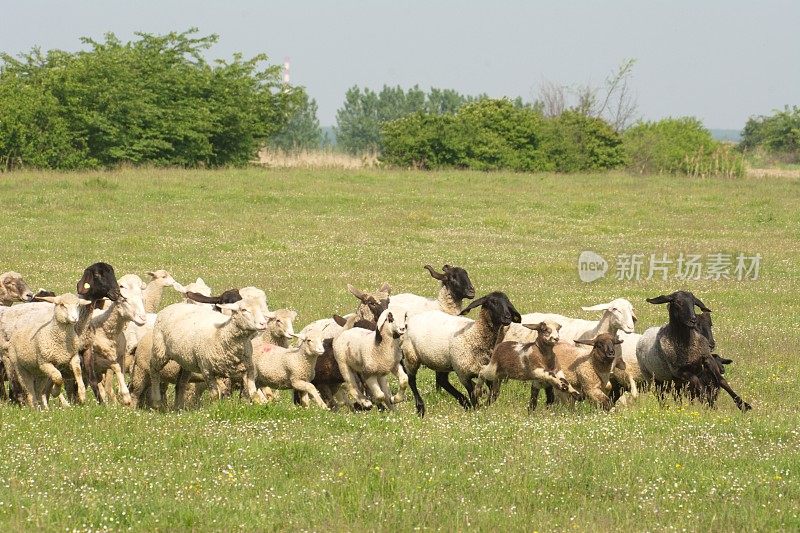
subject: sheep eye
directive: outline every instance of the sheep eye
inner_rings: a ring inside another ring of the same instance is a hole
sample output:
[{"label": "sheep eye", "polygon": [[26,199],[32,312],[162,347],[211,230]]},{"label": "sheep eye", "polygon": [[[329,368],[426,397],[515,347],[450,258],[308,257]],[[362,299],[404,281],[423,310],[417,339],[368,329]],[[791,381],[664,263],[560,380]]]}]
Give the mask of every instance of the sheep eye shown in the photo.
[{"label": "sheep eye", "polygon": [[282,325],[282,321],[281,320],[277,320],[276,322],[278,326]]}]

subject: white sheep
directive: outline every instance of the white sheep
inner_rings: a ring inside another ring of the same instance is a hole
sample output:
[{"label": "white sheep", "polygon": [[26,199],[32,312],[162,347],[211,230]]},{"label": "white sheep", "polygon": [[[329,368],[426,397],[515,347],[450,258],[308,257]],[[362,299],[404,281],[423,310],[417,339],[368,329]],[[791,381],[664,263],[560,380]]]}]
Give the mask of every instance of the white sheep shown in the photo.
[{"label": "white sheep", "polygon": [[[221,308],[230,310],[232,315],[227,317],[206,307],[183,303],[173,304],[159,312],[153,330],[152,358],[150,370],[151,394],[154,405],[161,405],[161,383],[160,370],[171,360],[175,360],[183,370],[176,395],[176,407],[181,408],[183,404],[183,387],[193,372],[202,374],[213,398],[219,399],[224,389],[222,379],[238,374],[251,363],[252,347],[251,339],[260,331],[264,331],[267,326],[267,319],[275,315],[269,312],[264,292],[254,288],[245,298],[233,304],[219,304]],[[253,401],[262,401],[258,395],[254,383],[249,379],[245,379],[244,390]]]},{"label": "white sheep", "polygon": [[[586,340],[595,338],[599,333],[611,331],[611,329],[619,330],[626,334],[633,333],[637,319],[631,302],[624,298],[618,298],[606,303],[583,307],[583,311],[603,311],[600,320],[589,320],[567,317],[563,315],[552,313],[531,313],[522,315],[522,324],[535,324],[545,321],[552,321],[562,325],[560,333],[562,341]],[[512,324],[503,340],[509,341],[532,342],[536,334],[530,330],[519,325]]]},{"label": "white sheep", "polygon": [[29,320],[17,325],[11,336],[6,360],[22,387],[26,403],[32,407],[37,405],[48,408],[47,393],[51,383],[55,386],[54,393],[58,395],[64,405],[68,404],[62,390],[64,381],[62,371],[68,368],[73,374],[78,386],[78,399],[82,404],[85,400],[85,393],[78,354],[79,338],[75,331],[75,325],[79,316],[79,306],[88,305],[90,301],[81,299],[71,293],[53,297],[43,297],[42,300],[53,304],[50,319],[46,321],[36,320]]},{"label": "white sheep", "polygon": [[148,271],[147,275],[151,278],[144,290],[144,304],[146,313],[157,313],[163,294],[164,287],[173,287],[177,283],[168,271],[161,269],[153,271]]},{"label": "white sheep", "polygon": [[318,356],[324,352],[322,332],[313,332],[307,337],[297,336],[299,343],[297,347],[288,348],[279,346],[266,341],[265,337],[258,337],[253,340],[252,371],[252,377],[257,387],[269,387],[279,389],[292,389],[302,394],[301,402],[307,406],[309,394],[322,409],[328,409],[315,386],[311,382],[314,377],[315,367]]},{"label": "white sheep", "polygon": [[188,291],[206,296],[210,296],[212,293],[212,289],[206,284],[202,278],[198,277],[195,282],[193,282],[185,286],[175,281],[173,284],[173,289],[184,295],[183,303],[186,303],[195,305],[199,305],[210,308],[214,306],[207,304],[197,302],[185,296]]},{"label": "white sheep", "polygon": [[[395,371],[402,359],[401,342],[406,331],[407,313],[394,313],[386,309],[379,317],[374,330],[350,327],[337,336],[333,342],[333,352],[345,382],[346,389],[352,400],[367,406],[371,403],[360,389],[359,375],[368,388],[374,401],[390,409],[395,408],[388,386],[387,376]],[[350,317],[348,326],[355,322],[355,317]]]},{"label": "white sheep", "polygon": [[[490,360],[492,352],[502,334],[502,328],[513,322],[520,323],[521,316],[503,292],[494,292],[474,301],[462,311],[462,315],[476,307],[482,307],[478,319],[474,321],[462,316],[453,316],[441,311],[432,311],[414,315],[408,320],[408,332],[402,346],[404,364],[419,416],[425,416],[425,406],[417,388],[416,375],[422,365],[435,370],[437,383],[455,398],[465,409],[477,406],[477,398],[475,394],[473,380]],[[463,396],[447,379],[449,372],[455,372],[470,397]]]},{"label": "white sheep", "polygon": [[131,400],[122,369],[125,363],[126,345],[125,329],[131,323],[144,327],[146,319],[143,290],[145,285],[139,276],[129,273],[118,280],[121,297],[103,310],[95,310],[92,317],[94,366],[93,371],[100,375],[108,373],[99,389],[100,395],[99,401],[103,403],[114,398],[112,382],[112,375],[117,378],[117,384],[124,404],[129,405]]}]

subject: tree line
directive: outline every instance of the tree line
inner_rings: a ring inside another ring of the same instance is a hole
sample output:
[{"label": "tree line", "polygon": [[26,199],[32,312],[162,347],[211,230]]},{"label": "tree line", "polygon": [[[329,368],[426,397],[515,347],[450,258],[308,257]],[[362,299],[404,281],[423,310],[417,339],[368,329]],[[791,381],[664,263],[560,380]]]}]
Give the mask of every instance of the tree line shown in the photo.
[{"label": "tree line", "polygon": [[[248,58],[236,53],[230,60],[207,61],[204,54],[217,40],[217,36],[198,36],[195,28],[185,32],[156,35],[141,33],[127,43],[108,33],[103,40],[82,39],[87,49],[76,52],[34,50],[17,58],[0,53],[0,170],[21,167],[75,169],[145,164],[184,167],[242,165],[251,162],[263,146],[284,150],[314,149],[329,143],[319,125],[316,103],[304,89],[281,82],[280,65],[271,65],[263,54]],[[636,121],[636,103],[628,87],[634,62],[628,59],[599,86],[569,87],[547,82],[542,85],[535,101],[462,94],[452,89],[386,86],[377,91],[356,86],[349,89],[336,116],[336,148],[353,154],[376,153],[385,164],[426,169],[440,168],[499,169],[564,172],[624,168],[643,173],[662,172],[696,175],[737,175],[743,172],[742,154],[753,154],[783,162],[800,161],[800,108],[790,106],[770,116],[753,117],[746,123],[738,150],[716,141],[696,118],[671,118],[653,122]]]}]

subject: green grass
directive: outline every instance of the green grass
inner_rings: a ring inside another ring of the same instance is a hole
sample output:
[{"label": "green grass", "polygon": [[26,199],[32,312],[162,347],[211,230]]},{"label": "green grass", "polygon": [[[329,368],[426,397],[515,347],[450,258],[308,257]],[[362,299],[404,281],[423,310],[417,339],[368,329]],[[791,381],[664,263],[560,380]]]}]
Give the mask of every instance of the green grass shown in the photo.
[{"label": "green grass", "polygon": [[[631,408],[608,414],[581,405],[575,412],[541,410],[529,417],[525,385],[508,384],[496,405],[465,414],[449,396],[435,392],[430,371],[422,370],[420,388],[428,404],[428,417],[418,420],[411,401],[400,405],[396,413],[333,413],[295,408],[285,392],[277,402],[260,408],[232,399],[188,412],[164,414],[93,405],[40,412],[0,405],[0,525],[9,530],[120,529],[147,530],[409,530],[414,528],[454,530],[790,530],[800,528],[800,364],[797,353],[800,342],[800,182],[790,179],[736,180],[600,175],[574,176],[452,172],[430,173],[379,171],[271,171],[250,169],[213,172],[141,170],[84,174],[14,174],[0,176],[0,269],[21,271],[32,286],[68,292],[85,266],[99,259],[113,263],[119,275],[166,267],[183,284],[200,276],[217,291],[250,284],[265,288],[272,308],[290,306],[300,311],[299,324],[355,308],[345,284],[373,289],[386,279],[396,291],[433,295],[437,286],[421,266],[449,263],[467,267],[479,295],[503,289],[521,311],[550,310],[590,318],[579,307],[623,296],[635,303],[640,329],[665,322],[666,308],[645,303],[644,298],[683,288],[691,289],[714,310],[718,351],[736,362],[727,370],[730,383],[755,409],[743,416],[723,392],[717,410],[671,403],[663,407],[649,394]],[[764,256],[758,281],[617,281],[612,274],[592,285],[579,282],[575,263],[581,250],[594,250],[610,260],[618,253],[740,252]],[[178,300],[175,292],[165,292],[165,304]]]}]

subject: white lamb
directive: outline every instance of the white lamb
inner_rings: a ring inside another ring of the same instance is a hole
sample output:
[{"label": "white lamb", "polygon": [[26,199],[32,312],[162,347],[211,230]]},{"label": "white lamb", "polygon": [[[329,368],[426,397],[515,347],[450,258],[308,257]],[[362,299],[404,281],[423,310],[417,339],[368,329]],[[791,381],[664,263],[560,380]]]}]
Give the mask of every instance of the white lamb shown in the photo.
[{"label": "white lamb", "polygon": [[[385,309],[381,314],[376,324],[376,330],[357,328],[345,329],[333,342],[333,352],[345,382],[346,389],[352,399],[366,406],[372,404],[359,387],[359,375],[371,393],[374,401],[390,409],[395,408],[388,385],[387,376],[398,368],[402,357],[401,345],[406,331],[407,313],[397,314]],[[352,316],[347,327],[356,320]]]},{"label": "white lamb", "polygon": [[299,343],[298,347],[288,348],[269,343],[262,335],[253,340],[252,377],[257,387],[269,387],[277,389],[292,389],[301,393],[301,403],[307,406],[309,394],[322,409],[328,409],[315,386],[311,382],[314,377],[317,358],[324,352],[322,332],[313,332],[307,337],[297,336]]},{"label": "white lamb", "polygon": [[43,297],[42,300],[53,304],[50,321],[29,320],[17,325],[9,340],[7,362],[22,386],[26,403],[31,407],[38,405],[47,410],[47,393],[51,383],[55,386],[54,394],[58,395],[63,405],[69,405],[62,389],[64,381],[62,371],[69,369],[73,374],[77,384],[79,402],[84,403],[86,394],[81,372],[80,361],[77,353],[79,340],[74,328],[79,316],[79,306],[91,303],[69,293],[54,297]]},{"label": "white lamb", "polygon": [[[184,303],[172,304],[158,313],[153,332],[152,358],[150,370],[152,404],[161,406],[161,369],[171,360],[175,360],[183,369],[176,396],[176,408],[182,408],[185,385],[193,372],[200,373],[205,380],[212,398],[219,399],[225,387],[222,380],[233,375],[239,375],[251,364],[252,350],[251,340],[258,332],[267,329],[267,319],[275,315],[269,312],[264,292],[254,288],[246,297],[235,303],[218,305],[232,312],[230,317],[220,314],[207,307]],[[261,402],[264,398],[257,394],[254,381],[246,377],[244,385],[245,392],[252,400]]]}]

